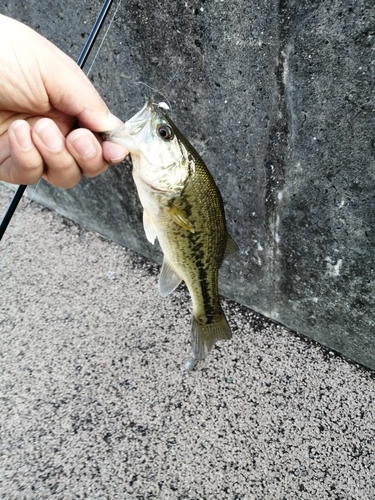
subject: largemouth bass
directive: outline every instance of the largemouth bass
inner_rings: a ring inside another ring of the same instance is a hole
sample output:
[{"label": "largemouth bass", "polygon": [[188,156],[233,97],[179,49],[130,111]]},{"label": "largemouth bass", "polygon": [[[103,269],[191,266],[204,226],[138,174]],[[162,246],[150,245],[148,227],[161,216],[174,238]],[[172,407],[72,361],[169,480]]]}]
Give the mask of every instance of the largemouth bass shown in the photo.
[{"label": "largemouth bass", "polygon": [[218,340],[231,339],[231,331],[219,302],[218,291],[218,271],[225,257],[239,249],[227,231],[224,210],[221,195],[210,173],[198,153],[178,129],[167,114],[168,107],[163,103],[157,105],[148,101],[139,112],[118,129],[102,134],[105,139],[125,145],[130,150],[133,166],[133,176],[143,208],[143,223],[147,239],[153,244],[157,237],[164,255],[164,259],[159,279],[159,291],[162,296],[167,296],[184,280],[192,297],[193,313],[191,336],[192,348],[195,360],[203,359]]}]

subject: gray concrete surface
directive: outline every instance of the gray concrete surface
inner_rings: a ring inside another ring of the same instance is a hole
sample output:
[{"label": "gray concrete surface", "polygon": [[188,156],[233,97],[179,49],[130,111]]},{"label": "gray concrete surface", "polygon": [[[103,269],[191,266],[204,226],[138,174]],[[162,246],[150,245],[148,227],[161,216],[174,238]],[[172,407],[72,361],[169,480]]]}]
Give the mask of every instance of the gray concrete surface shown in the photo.
[{"label": "gray concrete surface", "polygon": [[[375,163],[374,100],[375,84],[374,43],[375,4],[365,0],[323,1],[293,0],[252,2],[240,0],[224,1],[205,1],[130,0],[122,2],[90,74],[95,85],[112,110],[126,120],[143,105],[145,98],[165,99],[139,81],[161,91],[171,102],[176,123],[203,156],[223,193],[230,231],[240,246],[239,254],[224,266],[222,290],[226,295],[375,369]],[[43,185],[37,194],[39,200],[79,223],[156,260],[161,256],[143,237],[140,209],[128,169],[120,167],[94,180],[84,180],[73,190],[63,191]],[[63,1],[9,0],[0,4],[0,11],[20,19],[39,31],[76,59],[101,6],[101,0]],[[96,48],[86,68],[90,68]]]},{"label": "gray concrete surface", "polygon": [[[74,499],[271,500],[373,500],[375,496],[375,374],[227,299],[222,303],[235,335],[231,341],[220,343],[209,356],[190,373],[182,368],[189,354],[190,297],[183,286],[165,300],[157,294],[158,265],[34,203],[25,214],[25,199],[0,247],[0,498],[6,500]],[[0,185],[0,210],[4,210],[11,192]],[[15,228],[19,228],[17,236],[11,243]]]}]

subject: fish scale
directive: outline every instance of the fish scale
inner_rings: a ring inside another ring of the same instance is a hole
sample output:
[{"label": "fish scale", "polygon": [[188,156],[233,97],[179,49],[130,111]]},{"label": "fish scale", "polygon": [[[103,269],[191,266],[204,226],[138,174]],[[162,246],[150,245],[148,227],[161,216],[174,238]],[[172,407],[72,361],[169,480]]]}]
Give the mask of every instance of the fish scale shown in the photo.
[{"label": "fish scale", "polygon": [[186,283],[193,301],[193,314],[191,334],[192,349],[195,359],[203,359],[212,348],[217,341],[231,338],[231,331],[219,302],[218,287],[218,272],[224,258],[239,249],[227,232],[223,203],[220,193],[208,169],[197,152],[168,116],[164,107],[147,102],[140,111],[120,128],[104,134],[105,139],[120,143],[129,148],[133,164],[133,175],[144,211],[144,225],[147,238],[153,243],[157,237],[164,254],[164,259],[159,281],[159,291],[165,297],[174,290],[183,279]]}]

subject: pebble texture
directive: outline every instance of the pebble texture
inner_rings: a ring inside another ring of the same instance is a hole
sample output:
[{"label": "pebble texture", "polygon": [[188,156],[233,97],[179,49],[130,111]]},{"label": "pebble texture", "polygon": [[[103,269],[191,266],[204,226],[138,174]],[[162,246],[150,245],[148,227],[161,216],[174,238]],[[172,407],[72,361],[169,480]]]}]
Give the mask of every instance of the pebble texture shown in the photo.
[{"label": "pebble texture", "polygon": [[[217,181],[225,201],[229,228],[240,247],[240,252],[223,266],[221,288],[224,294],[370,367],[375,368],[375,167],[374,103],[375,81],[375,7],[373,2],[287,0],[258,2],[197,0],[184,2],[130,0],[121,3],[101,50],[90,72],[90,77],[113,111],[126,120],[140,109],[146,97],[171,101],[173,118],[202,155]],[[160,252],[149,245],[143,233],[140,208],[128,164],[112,169],[98,179],[84,180],[75,189],[63,191],[44,185],[38,190],[37,199],[84,226],[159,262]],[[23,2],[16,0],[0,4],[0,11],[23,20],[49,38],[76,60],[101,5],[101,1]],[[164,97],[145,85],[163,91]],[[85,68],[90,68],[94,54]]]},{"label": "pebble texture", "polygon": [[[375,439],[375,373],[349,362],[311,340],[303,338],[232,301],[223,299],[223,306],[234,333],[233,340],[219,343],[205,361],[188,372],[183,369],[190,354],[189,335],[192,303],[184,286],[164,300],[157,294],[158,265],[32,202],[26,214],[24,200],[0,247],[0,432],[0,499],[76,499],[267,500],[371,500],[375,497],[374,443]],[[0,185],[0,209],[4,209],[11,192]]]}]

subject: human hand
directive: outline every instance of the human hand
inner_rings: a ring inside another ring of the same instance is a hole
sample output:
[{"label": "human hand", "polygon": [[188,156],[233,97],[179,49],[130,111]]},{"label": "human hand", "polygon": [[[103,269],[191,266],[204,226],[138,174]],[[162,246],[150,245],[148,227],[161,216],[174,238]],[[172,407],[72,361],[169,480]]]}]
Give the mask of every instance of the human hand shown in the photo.
[{"label": "human hand", "polygon": [[105,171],[109,163],[120,163],[129,152],[122,146],[106,141],[102,142],[94,132],[110,130],[122,125],[122,121],[110,114],[105,104],[96,90],[75,62],[50,42],[26,26],[0,14],[0,180],[16,184],[33,184],[42,177],[55,186],[69,188],[78,183],[82,175],[93,177]]}]

